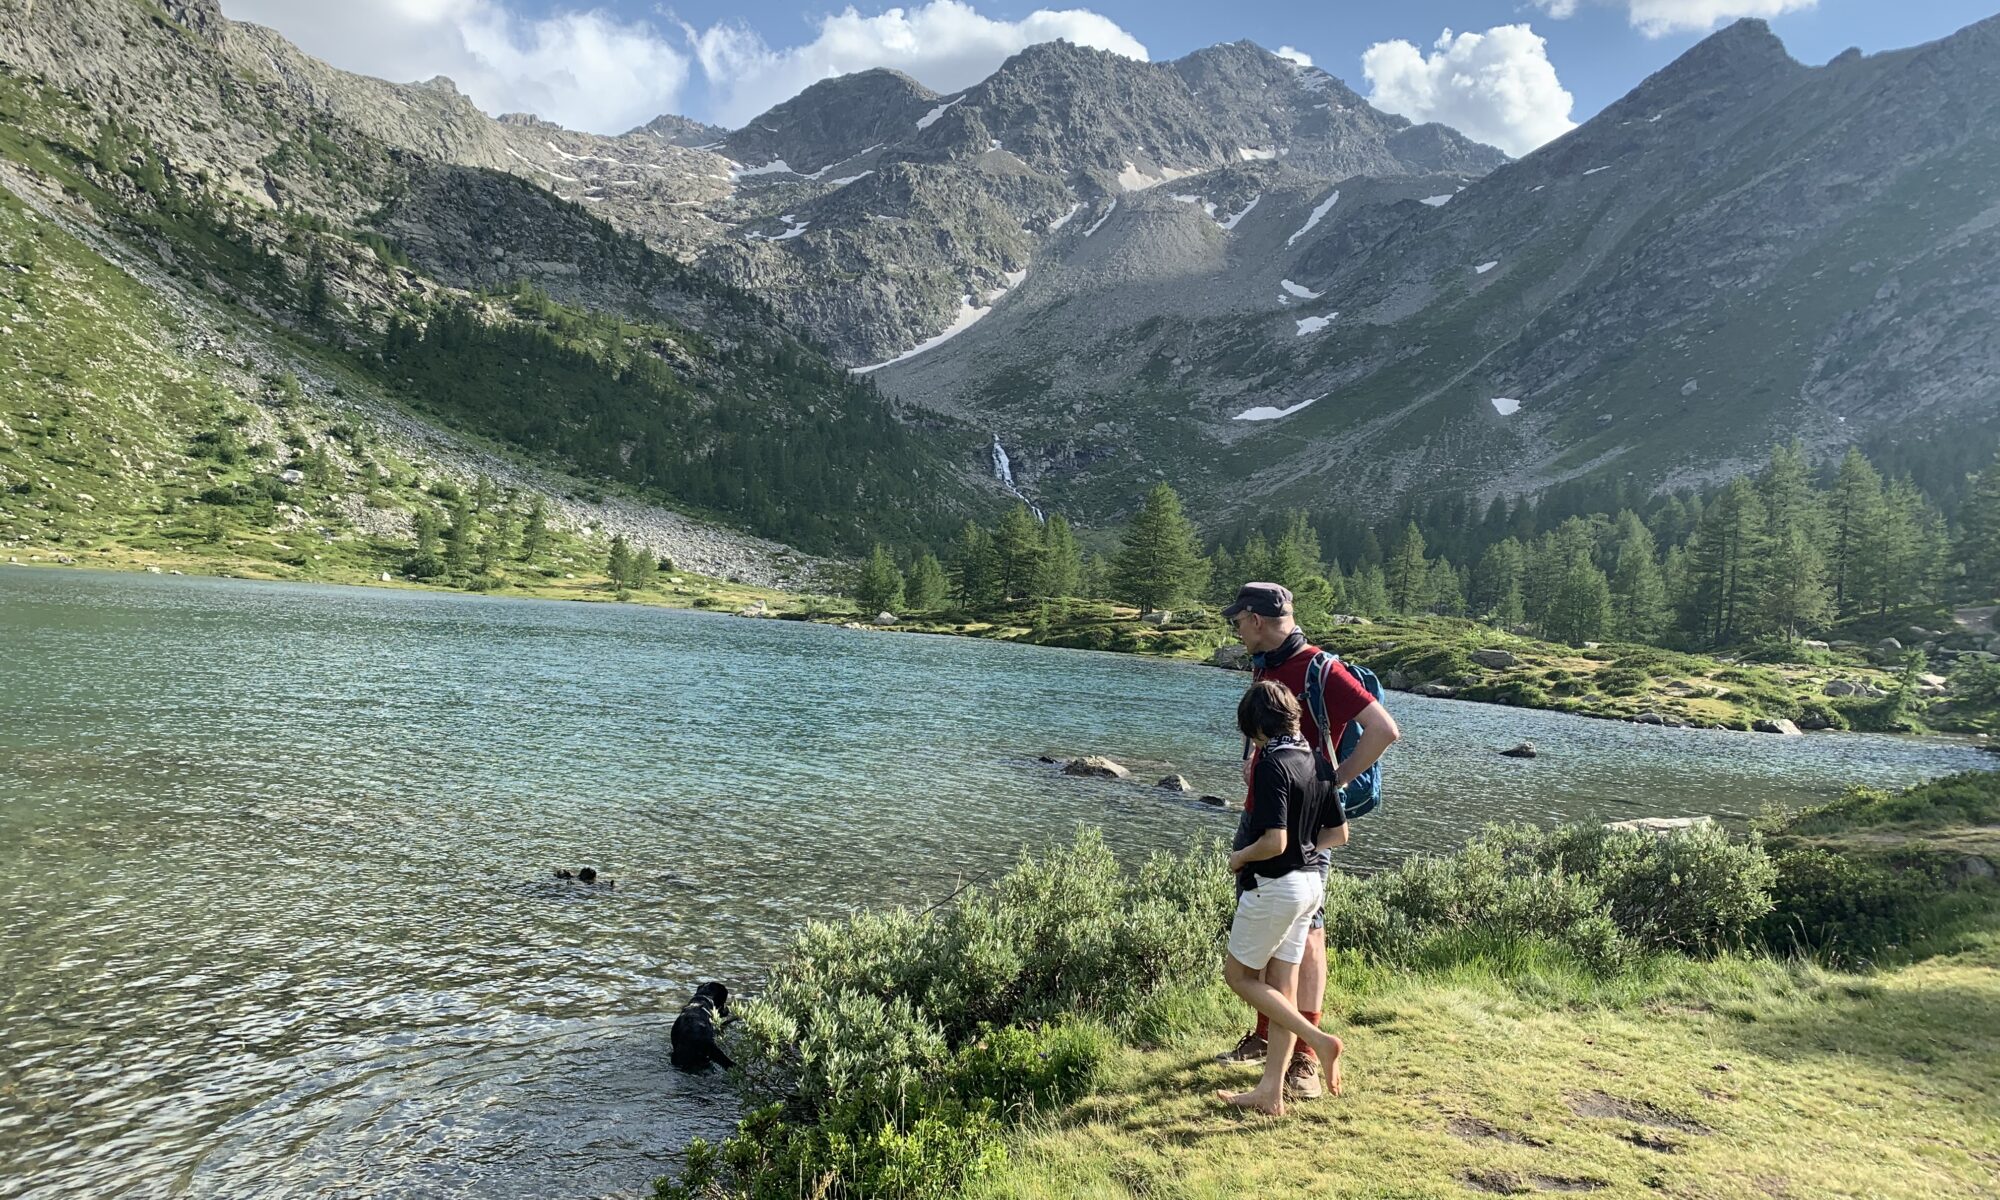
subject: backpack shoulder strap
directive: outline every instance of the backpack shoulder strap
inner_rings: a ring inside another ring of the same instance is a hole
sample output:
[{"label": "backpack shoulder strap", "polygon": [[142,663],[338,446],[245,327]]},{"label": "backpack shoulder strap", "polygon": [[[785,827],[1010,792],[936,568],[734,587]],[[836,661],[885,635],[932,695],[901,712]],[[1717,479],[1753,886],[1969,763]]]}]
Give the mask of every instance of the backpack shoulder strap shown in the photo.
[{"label": "backpack shoulder strap", "polygon": [[1324,691],[1327,672],[1340,662],[1338,655],[1319,649],[1308,666],[1305,678],[1304,698],[1321,737],[1322,748],[1329,763],[1338,763],[1338,737],[1329,727]]}]

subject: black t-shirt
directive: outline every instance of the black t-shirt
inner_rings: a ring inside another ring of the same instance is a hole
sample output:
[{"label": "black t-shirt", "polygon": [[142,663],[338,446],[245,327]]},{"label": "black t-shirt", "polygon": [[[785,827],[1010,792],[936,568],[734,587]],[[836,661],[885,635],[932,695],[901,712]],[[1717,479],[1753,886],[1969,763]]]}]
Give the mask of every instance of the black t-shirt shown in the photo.
[{"label": "black t-shirt", "polygon": [[1312,752],[1301,741],[1291,739],[1269,743],[1259,755],[1253,773],[1249,801],[1239,823],[1231,850],[1242,850],[1273,828],[1287,829],[1287,848],[1275,857],[1246,864],[1238,873],[1238,892],[1254,888],[1258,878],[1273,878],[1307,868],[1306,847],[1321,827],[1332,827],[1345,823],[1329,779],[1324,777]]}]

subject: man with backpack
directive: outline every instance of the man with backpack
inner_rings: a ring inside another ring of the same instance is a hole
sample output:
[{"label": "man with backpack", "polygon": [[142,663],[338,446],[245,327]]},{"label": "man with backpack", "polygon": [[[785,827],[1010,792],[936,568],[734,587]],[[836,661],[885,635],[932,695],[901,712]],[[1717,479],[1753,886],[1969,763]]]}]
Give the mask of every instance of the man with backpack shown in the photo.
[{"label": "man with backpack", "polygon": [[[1333,784],[1346,816],[1359,816],[1379,802],[1379,757],[1402,736],[1396,722],[1383,706],[1373,676],[1308,643],[1295,621],[1292,594],[1279,583],[1246,583],[1222,615],[1231,622],[1239,640],[1251,654],[1255,680],[1276,680],[1299,698],[1301,732]],[[1314,917],[1297,974],[1295,1006],[1309,1022],[1317,1026],[1325,995],[1326,961],[1323,908]],[[1284,1085],[1301,1098],[1315,1098],[1323,1092],[1313,1048],[1302,1044],[1295,1052]],[[1232,1063],[1262,1062],[1268,1050],[1269,1020],[1260,1016],[1256,1027],[1220,1059]],[[1316,847],[1309,863],[1325,880],[1331,869],[1331,850]],[[1246,746],[1244,774],[1247,786],[1255,771],[1256,755]]]}]

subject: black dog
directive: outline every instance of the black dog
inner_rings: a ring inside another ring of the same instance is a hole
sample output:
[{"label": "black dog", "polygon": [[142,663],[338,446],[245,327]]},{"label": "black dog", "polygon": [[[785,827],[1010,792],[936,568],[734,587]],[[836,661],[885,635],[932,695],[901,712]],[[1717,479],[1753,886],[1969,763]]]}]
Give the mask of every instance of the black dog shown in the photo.
[{"label": "black dog", "polygon": [[671,1030],[671,1062],[679,1069],[691,1072],[703,1071],[713,1062],[726,1068],[734,1065],[717,1044],[716,1036],[720,1023],[727,1023],[727,987],[711,981],[697,988],[693,997],[678,1016]]}]

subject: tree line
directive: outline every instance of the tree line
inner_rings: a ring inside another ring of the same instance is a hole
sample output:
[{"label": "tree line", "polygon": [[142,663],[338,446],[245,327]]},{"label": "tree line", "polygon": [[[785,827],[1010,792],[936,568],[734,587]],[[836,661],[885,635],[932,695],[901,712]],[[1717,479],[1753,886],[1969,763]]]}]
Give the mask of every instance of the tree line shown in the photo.
[{"label": "tree line", "polygon": [[[869,611],[977,610],[1078,597],[1114,600],[1149,610],[1193,602],[1222,603],[1247,579],[1273,580],[1289,587],[1307,624],[1336,611],[1371,616],[1432,614],[1470,617],[1565,642],[1612,639],[1686,647],[1714,647],[1765,637],[1797,639],[1845,620],[1958,598],[1989,599],[2000,593],[2000,456],[1960,482],[1952,518],[1908,477],[1888,478],[1857,448],[1826,469],[1814,470],[1801,445],[1777,445],[1764,467],[1707,490],[1649,498],[1644,507],[1566,516],[1551,528],[1524,537],[1511,504],[1496,500],[1498,517],[1481,522],[1496,534],[1465,562],[1438,553],[1424,525],[1407,518],[1383,537],[1365,529],[1349,562],[1326,557],[1321,532],[1303,510],[1284,514],[1272,533],[1254,529],[1205,549],[1171,486],[1155,486],[1111,557],[1085,553],[1075,531],[1059,515],[1039,524],[1024,505],[1010,510],[992,529],[968,521],[942,559],[926,551],[903,568],[879,545],[857,580],[856,599]],[[1464,527],[1439,532],[1466,545]]]}]

